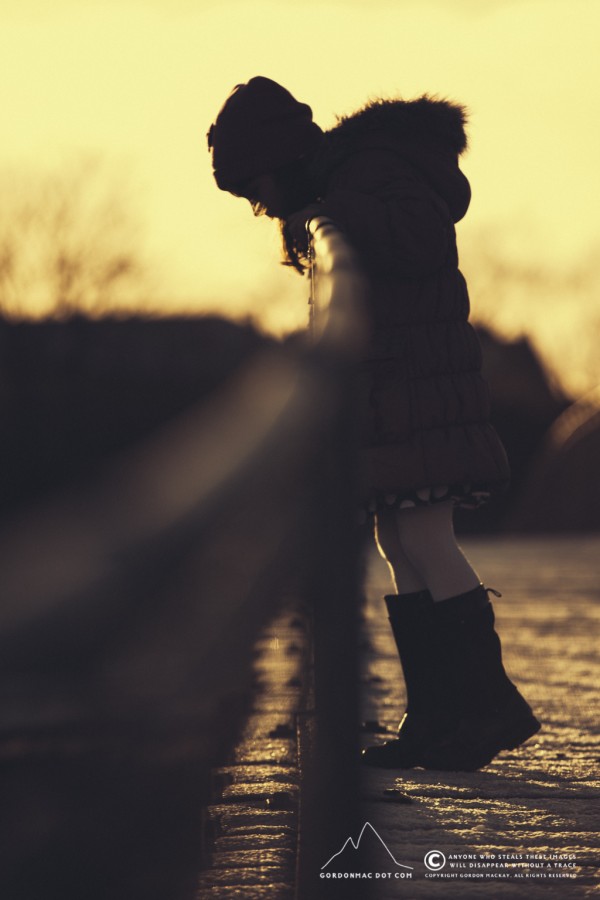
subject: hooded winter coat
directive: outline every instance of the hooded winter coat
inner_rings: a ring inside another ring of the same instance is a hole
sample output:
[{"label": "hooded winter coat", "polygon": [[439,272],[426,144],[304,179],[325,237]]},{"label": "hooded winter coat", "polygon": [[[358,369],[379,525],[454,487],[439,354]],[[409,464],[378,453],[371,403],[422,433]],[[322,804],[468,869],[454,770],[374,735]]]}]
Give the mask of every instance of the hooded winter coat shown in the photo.
[{"label": "hooded winter coat", "polygon": [[341,121],[326,134],[326,164],[322,189],[323,213],[338,223],[357,251],[370,282],[371,347],[360,376],[366,414],[366,475],[370,493],[383,502],[391,492],[401,496],[428,487],[466,485],[467,491],[505,485],[510,474],[504,448],[489,421],[490,409],[487,388],[481,374],[481,352],[478,339],[469,321],[469,299],[466,283],[458,267],[455,225],[466,213],[470,199],[470,187],[457,162],[466,145],[464,108],[449,102],[425,97],[411,101],[376,101]]}]

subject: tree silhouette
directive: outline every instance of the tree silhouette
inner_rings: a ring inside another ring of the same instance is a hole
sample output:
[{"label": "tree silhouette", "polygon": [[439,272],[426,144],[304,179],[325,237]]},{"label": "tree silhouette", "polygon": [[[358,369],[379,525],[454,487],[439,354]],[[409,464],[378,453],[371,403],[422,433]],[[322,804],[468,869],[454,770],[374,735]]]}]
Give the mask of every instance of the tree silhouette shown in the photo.
[{"label": "tree silhouette", "polygon": [[149,269],[140,256],[138,228],[127,206],[127,191],[121,181],[97,158],[85,158],[74,164],[43,175],[5,172],[2,178],[4,202],[0,222],[0,312],[11,317],[51,314],[61,317],[77,311],[95,315],[120,308],[132,308],[143,294]]},{"label": "tree silhouette", "polygon": [[[473,304],[473,321],[511,339],[525,336],[530,340],[559,384],[574,396],[583,395],[600,383],[600,357],[597,351],[597,338],[600,321],[597,298],[600,290],[600,270],[598,247],[593,247],[569,262],[554,261],[548,256],[542,257],[511,252],[503,243],[501,233],[492,227],[463,242],[461,266],[466,275]],[[523,237],[523,246],[527,248],[527,241]]]}]

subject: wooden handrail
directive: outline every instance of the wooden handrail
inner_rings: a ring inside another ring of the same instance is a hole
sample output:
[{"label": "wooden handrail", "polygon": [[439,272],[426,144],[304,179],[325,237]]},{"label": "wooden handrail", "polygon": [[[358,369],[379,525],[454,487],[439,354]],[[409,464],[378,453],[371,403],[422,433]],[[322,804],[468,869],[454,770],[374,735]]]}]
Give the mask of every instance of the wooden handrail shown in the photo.
[{"label": "wooden handrail", "polygon": [[349,834],[358,833],[358,722],[359,718],[358,633],[358,606],[362,577],[361,539],[356,523],[359,497],[358,398],[354,374],[367,345],[366,306],[367,284],[356,255],[337,225],[329,219],[316,218],[306,224],[311,240],[311,314],[310,329],[314,347],[330,367],[335,360],[333,378],[337,380],[335,424],[331,430],[315,476],[315,490],[322,499],[317,512],[319,524],[309,593],[313,622],[313,691],[308,724],[310,752],[304,758],[297,900],[333,900],[367,896],[362,883],[359,890],[345,880],[341,885],[319,879],[320,868],[332,854],[342,847]]},{"label": "wooden handrail", "polygon": [[[311,341],[299,352],[280,344],[257,352],[210,399],[190,409],[176,421],[106,464],[102,473],[4,520],[0,537],[0,671],[5,702],[0,717],[0,739],[53,732],[120,735],[121,726],[135,736],[204,725],[208,739],[220,701],[247,683],[253,640],[280,599],[282,586],[301,575],[306,596],[314,608],[316,746],[309,767],[304,815],[312,830],[304,855],[298,897],[318,897],[322,884],[306,887],[309,870],[353,825],[356,802],[356,607],[359,552],[354,524],[357,462],[353,369],[364,348],[364,281],[352,251],[334,224],[318,218],[311,223],[318,308]],[[214,763],[214,744],[207,739],[205,766]]]}]

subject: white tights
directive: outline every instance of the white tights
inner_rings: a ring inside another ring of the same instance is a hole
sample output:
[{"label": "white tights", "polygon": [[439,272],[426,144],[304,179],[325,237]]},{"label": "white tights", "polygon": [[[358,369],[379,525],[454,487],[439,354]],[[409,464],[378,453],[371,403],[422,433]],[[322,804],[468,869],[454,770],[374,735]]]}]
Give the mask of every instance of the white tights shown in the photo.
[{"label": "white tights", "polygon": [[402,510],[391,509],[378,512],[376,520],[376,537],[378,549],[389,565],[395,583],[396,591],[400,595],[428,589],[436,603],[471,590],[480,584],[479,578],[457,544],[453,524],[453,503],[437,503],[429,507],[419,507]]}]

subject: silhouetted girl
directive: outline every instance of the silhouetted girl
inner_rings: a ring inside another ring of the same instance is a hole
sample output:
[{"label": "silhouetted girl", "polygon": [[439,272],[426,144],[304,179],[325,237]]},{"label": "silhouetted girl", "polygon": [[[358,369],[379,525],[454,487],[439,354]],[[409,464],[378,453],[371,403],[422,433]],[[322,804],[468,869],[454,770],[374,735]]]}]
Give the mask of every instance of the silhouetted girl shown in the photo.
[{"label": "silhouetted girl", "polygon": [[287,262],[301,271],[307,265],[305,221],[324,214],[340,226],[357,252],[370,281],[371,347],[362,369],[368,384],[366,471],[379,548],[392,569],[397,593],[384,598],[405,675],[408,703],[396,739],[364,750],[363,761],[368,765],[393,768],[422,767],[466,771],[486,765],[499,751],[516,747],[540,729],[531,709],[504,672],[489,594],[456,543],[453,526],[454,506],[477,507],[509,479],[505,450],[489,421],[488,392],[480,372],[481,354],[476,334],[468,322],[469,302],[465,280],[459,271],[454,224],[466,214],[470,199],[470,187],[457,162],[466,145],[464,108],[432,98],[372,102],[325,133],[313,122],[311,109],[269,78],[257,77],[233,89],[208,134],[215,176],[218,187],[249,200],[255,211],[280,220]]}]

